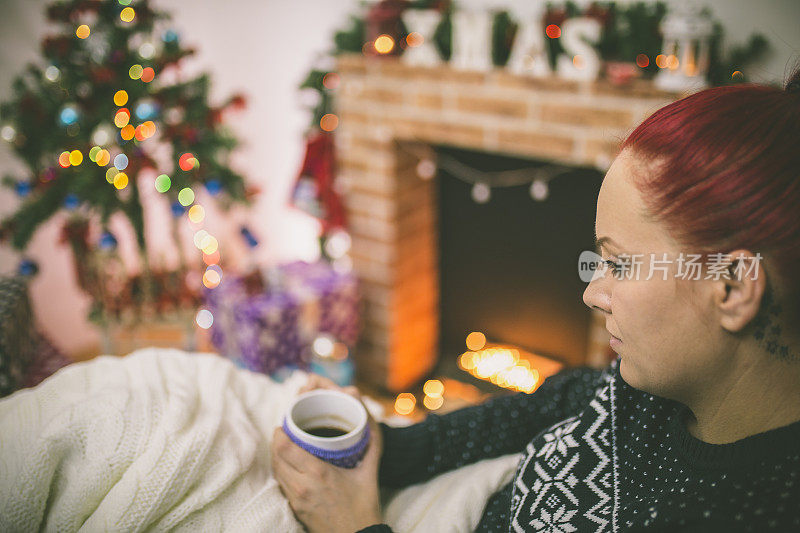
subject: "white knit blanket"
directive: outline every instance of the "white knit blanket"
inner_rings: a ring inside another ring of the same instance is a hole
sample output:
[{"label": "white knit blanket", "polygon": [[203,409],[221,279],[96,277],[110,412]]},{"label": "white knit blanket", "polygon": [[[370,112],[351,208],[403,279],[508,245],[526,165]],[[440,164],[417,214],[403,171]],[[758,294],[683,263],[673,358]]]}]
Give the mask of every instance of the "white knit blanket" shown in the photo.
[{"label": "white knit blanket", "polygon": [[[308,377],[298,370],[282,383],[239,369],[218,355],[151,348],[137,351],[123,358],[105,356],[66,367],[35,388],[20,391],[0,402],[0,531],[133,531],[138,530],[302,532],[304,528],[297,522],[270,471],[270,438],[291,400]],[[461,532],[475,529],[489,495],[510,480],[521,455],[516,454],[485,461],[444,474],[425,483],[391,493],[383,492],[385,521],[397,532]],[[367,397],[366,404],[376,419],[381,420],[380,406]]]}]

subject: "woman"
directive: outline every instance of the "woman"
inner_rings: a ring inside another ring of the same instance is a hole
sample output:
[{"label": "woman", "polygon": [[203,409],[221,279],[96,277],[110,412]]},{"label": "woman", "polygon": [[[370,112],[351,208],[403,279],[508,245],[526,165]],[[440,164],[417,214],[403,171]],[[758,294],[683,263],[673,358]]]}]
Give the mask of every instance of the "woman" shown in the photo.
[{"label": "woman", "polygon": [[595,231],[604,263],[584,292],[584,303],[603,312],[618,358],[607,370],[573,369],[548,379],[536,393],[507,396],[441,416],[432,414],[422,423],[401,429],[375,425],[379,437],[364,462],[351,472],[332,467],[296,447],[278,430],[274,437],[273,471],[297,517],[312,531],[390,531],[381,521],[378,486],[402,487],[484,458],[525,451],[514,480],[488,501],[478,531],[627,531],[647,528],[668,531],[800,531],[800,339],[800,283],[794,275],[800,258],[800,76],[797,70],[784,90],[750,84],[707,89],[673,103],[652,114],[626,140],[604,179],[598,198]]}]

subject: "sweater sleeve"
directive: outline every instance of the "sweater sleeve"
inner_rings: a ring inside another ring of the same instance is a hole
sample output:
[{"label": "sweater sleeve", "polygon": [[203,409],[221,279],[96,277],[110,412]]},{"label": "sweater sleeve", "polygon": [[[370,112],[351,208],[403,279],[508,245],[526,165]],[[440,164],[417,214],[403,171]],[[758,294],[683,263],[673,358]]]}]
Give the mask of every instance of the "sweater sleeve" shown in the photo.
[{"label": "sweater sleeve", "polygon": [[485,459],[522,451],[530,440],[542,430],[568,417],[580,413],[595,394],[602,371],[585,367],[567,369],[549,378],[533,393],[518,393],[494,397],[479,405],[466,407],[443,415],[432,413],[422,422],[407,427],[393,427],[380,423],[384,447],[379,469],[379,484],[391,488],[399,488],[425,481],[439,474]]}]

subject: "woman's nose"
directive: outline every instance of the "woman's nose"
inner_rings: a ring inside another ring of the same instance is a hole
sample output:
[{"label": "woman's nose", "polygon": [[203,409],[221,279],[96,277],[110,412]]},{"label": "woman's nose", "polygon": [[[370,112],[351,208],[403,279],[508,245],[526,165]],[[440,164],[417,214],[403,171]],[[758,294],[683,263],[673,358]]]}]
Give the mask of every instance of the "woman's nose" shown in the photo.
[{"label": "woman's nose", "polygon": [[583,294],[583,301],[588,307],[602,311],[607,313],[611,313],[611,298],[607,287],[605,276],[596,276],[587,286]]}]

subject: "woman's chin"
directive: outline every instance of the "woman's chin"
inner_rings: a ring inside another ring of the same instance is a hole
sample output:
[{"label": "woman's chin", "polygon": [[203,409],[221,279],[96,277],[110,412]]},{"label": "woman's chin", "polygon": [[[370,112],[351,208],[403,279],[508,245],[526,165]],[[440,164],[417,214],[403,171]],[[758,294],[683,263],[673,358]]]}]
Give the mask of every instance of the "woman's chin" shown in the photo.
[{"label": "woman's chin", "polygon": [[625,357],[620,354],[620,375],[625,382],[630,386],[634,388],[641,389],[644,384],[641,381],[639,374],[633,366],[629,358]]}]

